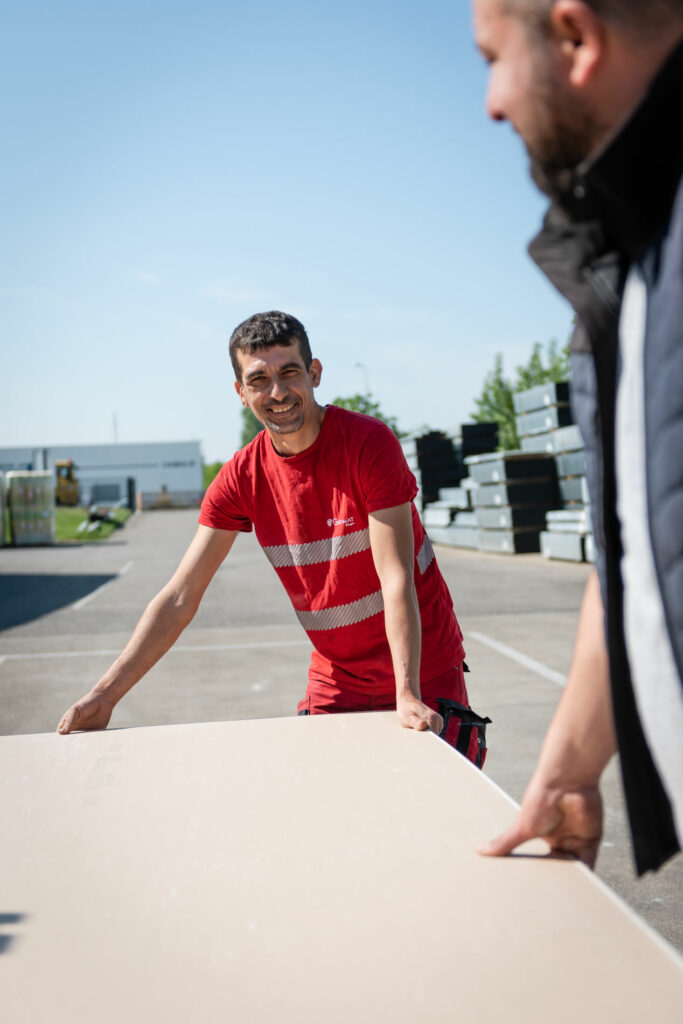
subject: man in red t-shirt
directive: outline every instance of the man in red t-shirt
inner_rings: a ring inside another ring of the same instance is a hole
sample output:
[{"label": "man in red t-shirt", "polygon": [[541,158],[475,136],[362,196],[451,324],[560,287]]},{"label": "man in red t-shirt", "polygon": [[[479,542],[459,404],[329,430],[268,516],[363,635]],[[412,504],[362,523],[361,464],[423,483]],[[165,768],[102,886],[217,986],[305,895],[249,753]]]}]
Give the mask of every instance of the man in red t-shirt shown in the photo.
[{"label": "man in red t-shirt", "polygon": [[[442,732],[441,712],[451,700],[468,708],[463,672],[462,636],[454,614],[451,598],[413,503],[417,488],[394,433],[376,419],[333,406],[321,407],[313,398],[323,367],[313,358],[303,324],[285,313],[275,312],[253,315],[232,333],[230,348],[239,398],[266,428],[225,464],[205,495],[197,533],[175,574],[147,609],[122,654],[91,691],[64,714],[58,732],[106,727],[116,703],[173,644],[195,613],[209,581],[230,550],[238,533],[253,530],[284,586],[314,648],[305,698],[299,703],[299,714],[396,708],[403,726]],[[483,733],[468,731],[467,756],[481,764],[483,757]],[[446,738],[455,745],[460,719]]]}]

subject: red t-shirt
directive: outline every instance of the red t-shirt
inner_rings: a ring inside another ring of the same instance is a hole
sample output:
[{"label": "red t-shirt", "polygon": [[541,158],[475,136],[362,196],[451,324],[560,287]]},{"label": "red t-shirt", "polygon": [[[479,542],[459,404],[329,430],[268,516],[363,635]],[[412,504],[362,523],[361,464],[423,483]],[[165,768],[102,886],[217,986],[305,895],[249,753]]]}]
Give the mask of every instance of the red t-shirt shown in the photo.
[{"label": "red t-shirt", "polygon": [[318,438],[306,451],[287,457],[279,456],[265,430],[224,465],[206,492],[198,522],[216,529],[248,531],[252,529],[276,571],[314,648],[309,673],[309,691],[319,682],[333,681],[338,687],[366,694],[387,694],[395,691],[393,668],[385,630],[382,595],[370,548],[368,514],[411,501],[415,549],[414,573],[422,626],[421,682],[451,670],[463,657],[461,632],[454,615],[452,601],[413,503],[418,488],[395,435],[386,425],[371,417],[328,405]]}]

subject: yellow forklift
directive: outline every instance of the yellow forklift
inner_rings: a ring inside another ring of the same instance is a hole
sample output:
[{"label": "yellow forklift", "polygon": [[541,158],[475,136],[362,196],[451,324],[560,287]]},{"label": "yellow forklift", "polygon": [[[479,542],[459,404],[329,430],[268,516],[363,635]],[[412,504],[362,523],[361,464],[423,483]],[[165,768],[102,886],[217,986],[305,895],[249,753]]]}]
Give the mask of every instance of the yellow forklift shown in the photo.
[{"label": "yellow forklift", "polygon": [[55,495],[56,505],[77,506],[78,504],[79,486],[74,467],[73,460],[69,459],[56,459],[55,464],[56,482]]}]

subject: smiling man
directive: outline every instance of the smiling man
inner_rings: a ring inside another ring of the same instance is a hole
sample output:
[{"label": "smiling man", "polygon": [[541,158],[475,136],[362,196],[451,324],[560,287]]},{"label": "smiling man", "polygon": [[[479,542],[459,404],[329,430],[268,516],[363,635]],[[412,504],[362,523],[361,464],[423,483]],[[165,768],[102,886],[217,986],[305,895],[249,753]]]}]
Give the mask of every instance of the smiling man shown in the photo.
[{"label": "smiling man", "polygon": [[595,862],[602,831],[600,774],[618,747],[638,873],[658,868],[678,850],[683,828],[683,316],[683,135],[680,122],[683,91],[683,0],[473,0],[475,40],[490,68],[486,107],[493,120],[509,121],[527,147],[533,179],[552,201],[541,231],[530,245],[530,254],[578,314],[571,347],[574,410],[586,445],[586,464],[598,565],[586,588],[568,682],[517,819],[511,829],[481,851],[502,856],[530,837],[543,835],[552,847],[571,851],[591,866]]},{"label": "smiling man", "polygon": [[299,706],[299,714],[396,709],[402,726],[437,732],[481,766],[485,753],[483,720],[470,711],[464,679],[462,638],[448,591],[414,505],[417,486],[393,431],[376,419],[333,406],[319,406],[314,397],[323,371],[319,360],[313,358],[304,326],[291,315],[275,311],[254,315],[235,329],[229,343],[237,395],[266,428],[224,465],[204,497],[196,535],[174,576],[148,607],[123,653],[89,694],[67,711],[59,726],[59,732],[106,727],[115,704],[170,647],[194,616],[206,587],[240,533],[253,530],[284,587],[313,646],[307,691]]}]

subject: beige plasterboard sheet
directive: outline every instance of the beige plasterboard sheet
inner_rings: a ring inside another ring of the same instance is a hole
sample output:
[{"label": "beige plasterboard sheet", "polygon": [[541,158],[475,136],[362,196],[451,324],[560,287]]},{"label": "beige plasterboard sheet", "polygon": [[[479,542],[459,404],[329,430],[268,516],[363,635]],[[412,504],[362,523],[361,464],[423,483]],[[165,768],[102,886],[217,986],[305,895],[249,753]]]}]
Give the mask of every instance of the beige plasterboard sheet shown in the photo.
[{"label": "beige plasterboard sheet", "polygon": [[680,959],[577,864],[531,855],[494,861],[477,857],[474,846],[504,826],[515,812],[508,800],[477,771],[434,736],[401,730],[393,714],[363,714],[123,730],[97,734],[20,736],[0,738],[0,939],[0,988],[3,1024],[144,1022],[288,1022],[325,1024],[371,1022],[552,1022],[680,1022],[683,978]]}]

